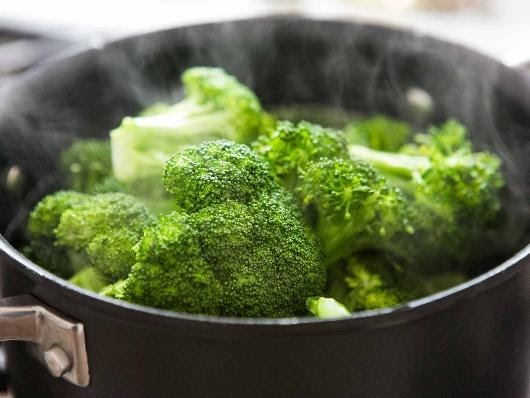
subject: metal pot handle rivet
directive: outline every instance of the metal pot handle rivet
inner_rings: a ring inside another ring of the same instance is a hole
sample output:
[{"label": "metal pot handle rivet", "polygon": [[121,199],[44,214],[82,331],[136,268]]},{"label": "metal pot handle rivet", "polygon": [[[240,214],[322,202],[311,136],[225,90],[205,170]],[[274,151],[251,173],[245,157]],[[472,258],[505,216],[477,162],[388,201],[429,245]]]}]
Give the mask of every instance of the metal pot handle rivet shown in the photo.
[{"label": "metal pot handle rivet", "polygon": [[55,346],[44,352],[43,356],[44,362],[48,370],[52,376],[56,377],[60,377],[64,375],[71,367],[71,363],[69,357],[60,346]]},{"label": "metal pot handle rivet", "polygon": [[85,343],[84,329],[82,324],[60,315],[33,297],[24,295],[0,299],[0,341],[15,340],[27,342],[27,351],[44,365],[52,376],[61,377],[73,384],[83,387],[88,386],[90,379]]}]

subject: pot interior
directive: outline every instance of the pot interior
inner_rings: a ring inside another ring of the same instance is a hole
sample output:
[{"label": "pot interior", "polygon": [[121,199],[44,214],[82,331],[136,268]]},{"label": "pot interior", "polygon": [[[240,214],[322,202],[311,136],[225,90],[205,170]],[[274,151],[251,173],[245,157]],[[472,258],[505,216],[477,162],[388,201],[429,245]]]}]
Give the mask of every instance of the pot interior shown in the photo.
[{"label": "pot interior", "polygon": [[[106,137],[110,129],[118,125],[122,117],[133,114],[155,101],[173,101],[180,96],[180,73],[188,67],[198,65],[221,66],[252,87],[266,107],[296,104],[317,104],[365,114],[383,113],[403,119],[421,127],[453,117],[461,121],[469,128],[472,139],[478,148],[494,151],[503,158],[507,185],[505,202],[507,227],[499,237],[500,245],[499,257],[492,260],[490,267],[509,257],[529,241],[528,201],[530,174],[530,84],[527,76],[464,48],[412,33],[363,24],[312,20],[289,17],[276,17],[181,28],[140,36],[53,60],[4,91],[0,115],[0,230],[13,245],[20,247],[24,240],[24,227],[28,212],[42,196],[59,188],[63,183],[56,163],[61,150],[78,137]],[[429,94],[433,104],[431,112],[419,114],[410,101],[411,89]],[[20,173],[15,188],[6,183],[10,174]],[[485,264],[477,265],[477,273],[484,270]]]}]

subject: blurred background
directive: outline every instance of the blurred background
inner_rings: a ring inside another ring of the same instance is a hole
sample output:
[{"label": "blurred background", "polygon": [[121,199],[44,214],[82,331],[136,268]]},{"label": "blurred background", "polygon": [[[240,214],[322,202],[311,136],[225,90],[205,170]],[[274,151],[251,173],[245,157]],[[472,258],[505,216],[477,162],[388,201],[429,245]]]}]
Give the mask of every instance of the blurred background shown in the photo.
[{"label": "blurred background", "polygon": [[261,15],[293,13],[325,18],[359,19],[409,28],[469,46],[494,57],[509,65],[517,65],[530,59],[530,2],[526,0],[296,0],[241,0],[229,1],[197,0],[193,1],[175,0],[153,0],[149,1],[131,0],[92,0],[88,2],[80,2],[60,0],[0,0],[0,84],[49,56],[80,43],[96,45],[118,37],[180,25]]}]

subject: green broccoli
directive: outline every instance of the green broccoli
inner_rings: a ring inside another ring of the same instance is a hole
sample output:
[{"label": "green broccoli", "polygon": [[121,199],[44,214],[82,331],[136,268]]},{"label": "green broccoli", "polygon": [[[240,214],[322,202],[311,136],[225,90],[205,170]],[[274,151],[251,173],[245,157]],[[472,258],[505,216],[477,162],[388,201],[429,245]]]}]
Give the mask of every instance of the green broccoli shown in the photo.
[{"label": "green broccoli", "polygon": [[271,166],[272,171],[282,182],[285,187],[292,190],[297,186],[300,175],[309,162],[317,161],[323,158],[348,158],[349,156],[344,136],[342,132],[322,127],[318,125],[303,121],[297,124],[287,121],[283,121],[278,123],[276,128],[261,136],[253,145],[253,149],[265,158]]},{"label": "green broccoli", "polygon": [[210,139],[225,138],[248,144],[262,131],[266,130],[273,122],[272,118],[262,110],[259,100],[251,90],[221,69],[206,67],[195,67],[185,71],[182,76],[185,98],[177,104],[165,107],[160,103],[146,111],[147,115],[125,118],[119,127],[111,132],[112,161],[115,177],[121,181],[127,181],[148,175],[159,174],[162,170],[165,162],[171,154],[188,146]]},{"label": "green broccoli", "polygon": [[106,178],[112,175],[112,168],[110,144],[109,141],[89,139],[76,141],[61,154],[61,163],[63,171],[66,176],[68,188],[75,191],[82,192],[91,193],[97,185],[101,183]]},{"label": "green broccoli", "polygon": [[392,307],[404,302],[424,296],[426,292],[423,281],[404,267],[388,259],[384,254],[371,251],[356,253],[345,262],[334,264],[330,271],[330,277],[325,293],[339,301],[350,311],[354,311]]},{"label": "green broccoli", "polygon": [[[137,262],[126,279],[105,291],[107,295],[142,304],[180,311],[215,315],[261,317],[281,317],[304,314],[306,297],[320,294],[326,279],[326,269],[322,262],[319,247],[313,235],[300,219],[300,215],[292,201],[286,200],[289,195],[274,183],[270,175],[260,173],[268,170],[266,163],[243,145],[222,141],[204,143],[186,150],[186,155],[172,157],[164,168],[165,184],[177,198],[187,197],[194,206],[183,206],[188,212],[176,212],[160,217],[156,224],[146,229],[141,240],[135,247]],[[224,177],[225,170],[232,170],[233,175],[254,175],[248,170],[257,170],[257,176],[265,182],[260,184],[236,178],[231,182]],[[237,186],[242,187],[243,195],[230,195]],[[224,199],[215,192],[229,192]],[[185,173],[174,171],[181,168]]]},{"label": "green broccoli", "polygon": [[412,271],[405,266],[398,264],[382,252],[370,251],[363,251],[355,254],[346,261],[339,262],[330,267],[328,273],[328,281],[324,294],[332,299],[312,298],[308,300],[308,309],[315,315],[322,318],[336,316],[332,310],[342,311],[341,307],[350,312],[393,307],[418,298],[441,291],[464,282],[467,278],[462,272],[451,272],[439,273],[426,277],[421,276]]},{"label": "green broccoli", "polygon": [[320,297],[311,297],[307,299],[306,305],[308,310],[315,316],[322,319],[332,319],[349,317],[351,314],[345,306],[339,302],[332,298]]},{"label": "green broccoli", "polygon": [[140,238],[144,227],[153,221],[152,217],[146,208],[134,197],[121,193],[115,193],[92,195],[69,191],[61,191],[46,197],[40,202],[29,216],[28,229],[31,251],[39,264],[61,276],[68,278],[78,271],[82,275],[73,275],[73,280],[83,284],[86,279],[85,268],[91,266],[99,274],[100,278],[108,283],[126,277],[134,261],[132,248]]},{"label": "green broccoli", "polygon": [[178,206],[186,211],[194,211],[207,205],[221,203],[227,200],[233,200],[243,203],[248,203],[256,198],[256,192],[271,192],[278,189],[268,166],[259,156],[244,145],[236,145],[232,142],[224,140],[207,142],[189,148],[172,156],[166,163],[163,174],[164,187],[174,198]]},{"label": "green broccoli", "polygon": [[408,206],[400,190],[389,185],[385,179],[370,165],[362,161],[336,158],[322,160],[315,163],[310,163],[300,177],[300,182],[297,192],[314,223],[315,229],[323,248],[326,264],[330,265],[342,258],[346,258],[352,253],[368,249],[386,249],[397,234],[411,235],[415,232],[408,219]]},{"label": "green broccoli", "polygon": [[405,122],[397,120],[382,115],[378,115],[372,117],[353,121],[344,127],[347,143],[361,145],[374,149],[383,151],[396,152],[412,138],[412,130],[409,124]]},{"label": "green broccoli", "polygon": [[91,193],[97,194],[104,193],[121,192],[135,197],[139,200],[152,212],[157,215],[168,213],[176,209],[174,203],[169,194],[164,189],[160,175],[153,175],[140,178],[125,182],[117,180],[114,176],[108,177],[95,186]]},{"label": "green broccoli", "polygon": [[75,191],[92,194],[118,192],[126,193],[138,198],[152,211],[156,214],[173,211],[174,207],[172,203],[164,189],[159,175],[139,178],[126,182],[117,180],[114,176],[112,168],[110,142],[98,140],[81,140],[75,142],[61,154],[61,162],[63,170],[67,178],[67,188]]},{"label": "green broccoli", "polygon": [[43,267],[61,277],[68,278],[75,272],[89,264],[88,259],[74,250],[68,248],[57,246],[56,241],[55,230],[59,224],[62,215],[66,210],[84,203],[86,199],[86,195],[73,191],[59,191],[51,195],[47,196],[39,202],[29,216],[27,230],[29,242],[29,254],[30,258]]},{"label": "green broccoli", "polygon": [[132,196],[121,193],[109,193],[90,196],[81,204],[66,210],[62,213],[59,224],[54,232],[57,246],[71,249],[87,253],[95,269],[104,277],[110,281],[116,280],[126,277],[135,260],[131,249],[141,236],[144,227],[153,221],[151,214],[142,203]]},{"label": "green broccoli", "polygon": [[473,152],[470,143],[465,137],[465,128],[451,120],[439,129],[432,129],[430,135],[421,135],[416,138],[416,145],[410,145],[404,149],[407,153],[392,153],[377,151],[361,146],[350,146],[350,152],[352,156],[371,163],[410,198],[409,220],[416,232],[414,240],[404,236],[397,240],[391,250],[423,272],[439,271],[471,266],[473,258],[477,259],[480,254],[486,255],[488,250],[478,250],[484,241],[486,231],[494,227],[500,208],[500,190],[504,184],[500,169],[500,159],[495,155],[485,152]]},{"label": "green broccoli", "polygon": [[450,119],[439,127],[433,126],[429,127],[427,134],[416,134],[414,137],[414,142],[406,145],[400,148],[399,152],[411,155],[430,156],[438,154],[446,156],[457,152],[462,153],[473,153],[472,145],[467,136],[467,130],[464,125],[453,119]]},{"label": "green broccoli", "polygon": [[102,277],[98,271],[92,266],[88,266],[75,273],[68,281],[78,286],[91,291],[98,292],[104,288],[108,285],[108,281]]}]

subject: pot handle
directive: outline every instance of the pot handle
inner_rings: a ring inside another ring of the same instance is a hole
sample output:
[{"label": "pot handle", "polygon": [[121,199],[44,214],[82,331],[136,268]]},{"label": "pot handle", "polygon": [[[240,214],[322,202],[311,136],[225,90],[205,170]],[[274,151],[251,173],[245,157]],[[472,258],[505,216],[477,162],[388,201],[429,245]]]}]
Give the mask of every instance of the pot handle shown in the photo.
[{"label": "pot handle", "polygon": [[83,324],[69,319],[57,313],[32,296],[24,295],[4,298],[0,299],[0,341],[14,340],[27,342],[27,351],[44,365],[52,376],[62,378],[77,386],[86,387],[89,383],[89,371],[86,350]]}]

